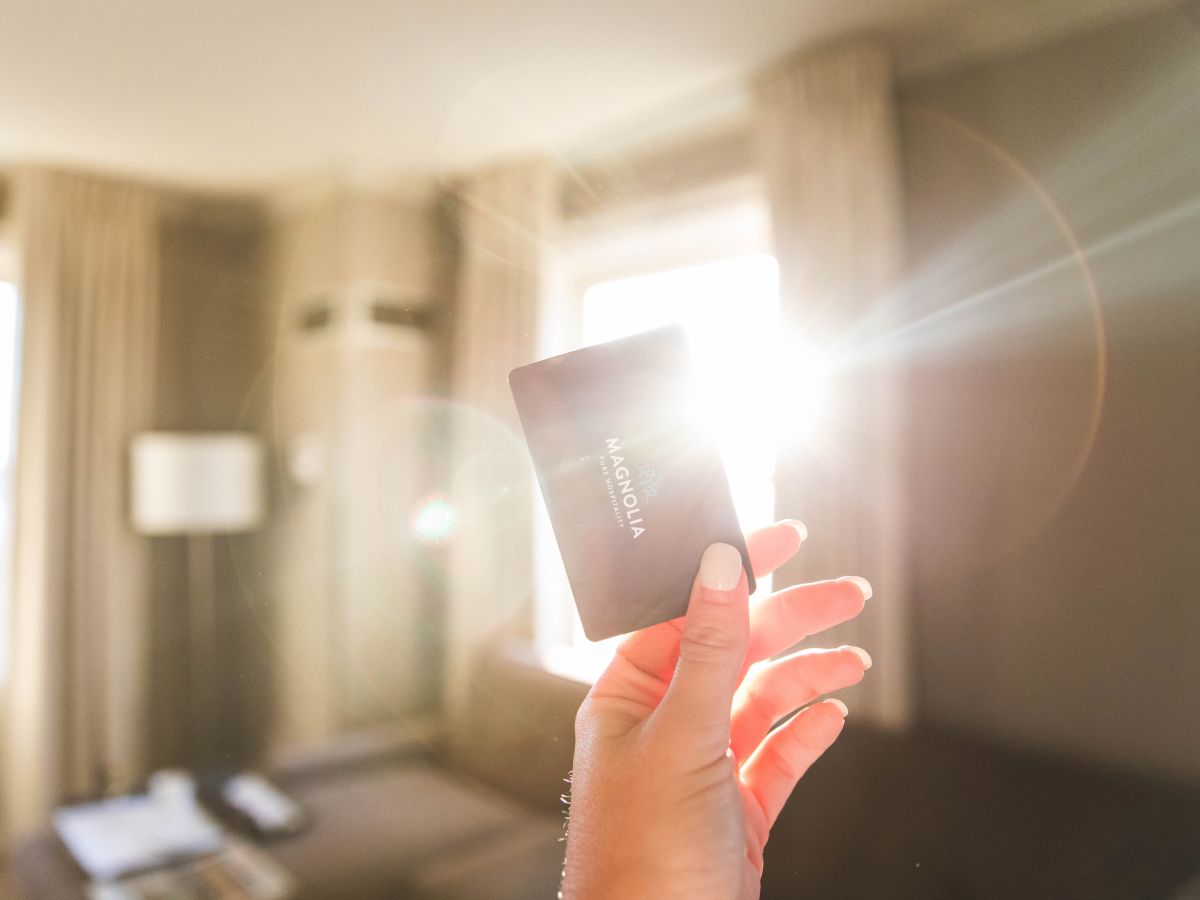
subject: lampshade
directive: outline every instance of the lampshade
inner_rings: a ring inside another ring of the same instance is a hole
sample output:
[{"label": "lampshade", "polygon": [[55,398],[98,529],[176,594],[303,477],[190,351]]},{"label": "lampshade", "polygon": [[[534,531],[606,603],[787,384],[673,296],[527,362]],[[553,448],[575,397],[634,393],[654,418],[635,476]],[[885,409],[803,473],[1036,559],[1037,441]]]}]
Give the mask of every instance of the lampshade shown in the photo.
[{"label": "lampshade", "polygon": [[131,444],[131,514],[133,526],[139,532],[151,535],[224,533],[251,530],[259,524],[263,516],[263,457],[261,443],[252,435],[237,433],[179,433],[154,432],[138,435]]}]

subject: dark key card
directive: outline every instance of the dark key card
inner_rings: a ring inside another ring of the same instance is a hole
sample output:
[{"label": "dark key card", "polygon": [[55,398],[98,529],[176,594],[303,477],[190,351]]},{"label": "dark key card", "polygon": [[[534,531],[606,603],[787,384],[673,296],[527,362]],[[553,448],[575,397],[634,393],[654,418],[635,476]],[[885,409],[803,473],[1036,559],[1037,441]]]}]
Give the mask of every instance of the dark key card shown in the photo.
[{"label": "dark key card", "polygon": [[512,370],[509,381],[578,610],[588,638],[597,641],[684,615],[703,549],[717,541],[731,544],[741,552],[751,592],[756,586],[717,446],[698,426],[686,337],[681,327],[669,326],[555,357]]}]

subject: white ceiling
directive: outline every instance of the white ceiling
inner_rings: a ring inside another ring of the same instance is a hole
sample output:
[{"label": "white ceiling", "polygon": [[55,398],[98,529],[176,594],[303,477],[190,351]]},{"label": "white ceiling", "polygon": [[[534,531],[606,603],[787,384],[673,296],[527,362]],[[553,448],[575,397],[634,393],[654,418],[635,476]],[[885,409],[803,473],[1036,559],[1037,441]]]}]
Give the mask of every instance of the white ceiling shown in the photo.
[{"label": "white ceiling", "polygon": [[353,175],[458,171],[496,157],[535,149],[571,154],[630,128],[716,104],[736,105],[747,74],[797,47],[867,27],[891,36],[903,70],[914,73],[1040,41],[1149,6],[1156,0],[512,0],[190,0],[64,0],[0,0],[0,161],[49,160],[135,173],[176,182],[234,188],[270,186],[313,172],[338,169]]}]

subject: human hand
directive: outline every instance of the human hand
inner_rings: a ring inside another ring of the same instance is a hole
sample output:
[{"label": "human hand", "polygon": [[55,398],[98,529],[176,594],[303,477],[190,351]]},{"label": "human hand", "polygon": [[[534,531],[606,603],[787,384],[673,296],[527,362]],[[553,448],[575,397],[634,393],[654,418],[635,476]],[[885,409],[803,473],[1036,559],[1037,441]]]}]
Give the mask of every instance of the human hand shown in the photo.
[{"label": "human hand", "polygon": [[[822,694],[859,682],[871,660],[859,647],[804,651],[771,660],[807,636],[857,616],[872,591],[866,580],[854,576],[786,588],[750,605],[739,551],[727,544],[713,544],[702,556],[686,616],[636,632],[624,640],[611,664],[593,686],[578,713],[563,894],[565,900],[608,900],[612,898],[684,898],[698,900],[758,897],[764,849],[771,827],[797,781],[841,733],[847,708],[838,700],[815,702]],[[782,522],[748,535],[747,546],[756,577],[770,573],[795,554],[807,532],[799,522]],[[777,729],[774,724],[804,704],[811,704]]]}]

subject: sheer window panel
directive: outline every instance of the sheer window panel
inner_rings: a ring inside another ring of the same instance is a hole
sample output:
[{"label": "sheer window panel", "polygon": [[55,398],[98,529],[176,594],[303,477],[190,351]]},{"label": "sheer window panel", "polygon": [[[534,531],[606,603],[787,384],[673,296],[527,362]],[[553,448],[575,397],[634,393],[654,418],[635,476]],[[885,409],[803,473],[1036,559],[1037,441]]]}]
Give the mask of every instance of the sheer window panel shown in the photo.
[{"label": "sheer window panel", "polygon": [[9,629],[11,602],[13,515],[13,471],[15,440],[19,359],[20,312],[18,293],[15,284],[0,281],[0,684],[6,680],[8,665]]}]

